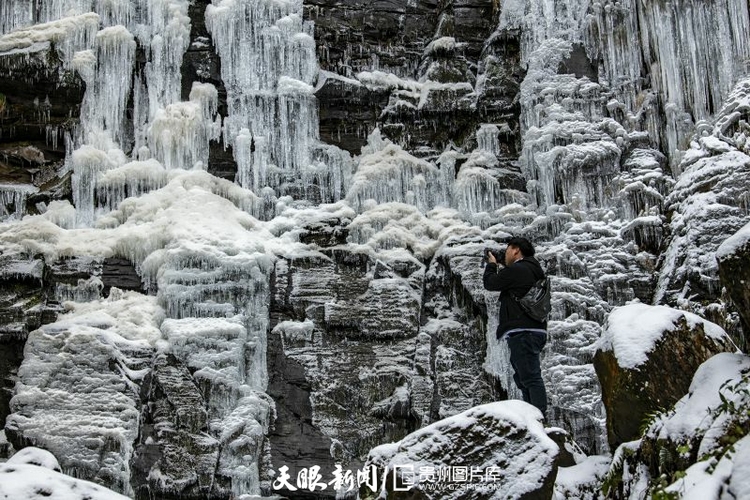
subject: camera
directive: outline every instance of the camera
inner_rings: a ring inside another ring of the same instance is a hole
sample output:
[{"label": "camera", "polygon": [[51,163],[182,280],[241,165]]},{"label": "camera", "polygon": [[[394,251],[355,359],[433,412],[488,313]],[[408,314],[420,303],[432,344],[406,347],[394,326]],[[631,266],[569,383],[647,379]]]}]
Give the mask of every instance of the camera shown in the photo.
[{"label": "camera", "polygon": [[488,254],[492,254],[495,258],[498,265],[505,265],[505,250],[501,250],[489,248],[485,248],[483,252],[483,262],[486,264],[488,261]]}]

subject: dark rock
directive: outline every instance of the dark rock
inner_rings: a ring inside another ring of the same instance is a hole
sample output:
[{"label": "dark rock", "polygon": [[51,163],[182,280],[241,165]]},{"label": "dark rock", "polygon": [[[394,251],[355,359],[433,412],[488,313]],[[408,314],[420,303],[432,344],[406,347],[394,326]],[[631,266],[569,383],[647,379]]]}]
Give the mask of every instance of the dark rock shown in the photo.
[{"label": "dark rock", "polygon": [[315,94],[320,106],[319,113],[319,127],[321,140],[328,143],[333,144],[353,154],[360,154],[361,148],[367,141],[367,135],[375,128],[382,109],[387,105],[389,92],[385,89],[369,89],[355,80],[338,78],[333,75],[329,76],[321,75],[324,80],[317,90]]},{"label": "dark rock", "polygon": [[299,238],[302,243],[316,245],[321,248],[330,247],[346,244],[347,237],[349,232],[347,228],[342,224],[340,218],[327,221],[321,221],[304,226],[303,230]]},{"label": "dark rock", "polygon": [[[190,3],[188,12],[191,22],[190,44],[184,56],[181,70],[182,80],[182,100],[188,100],[194,82],[211,83],[217,89],[219,101],[218,110],[219,115],[226,119],[228,114],[227,105],[227,91],[221,76],[221,61],[216,51],[205,23],[205,11],[207,6],[211,4],[211,0],[197,0]],[[209,145],[209,157],[207,171],[215,176],[229,180],[234,182],[237,171],[237,166],[231,145],[224,144],[223,136],[216,141],[211,141]]]},{"label": "dark rock", "polygon": [[598,82],[598,67],[589,59],[583,46],[578,44],[574,44],[570,54],[564,59],[560,63],[558,70],[558,74],[573,74],[578,78],[585,77],[589,78],[592,82]]},{"label": "dark rock", "polygon": [[672,327],[663,332],[648,351],[646,360],[636,364],[626,355],[625,359],[618,359],[618,347],[600,347],[594,357],[594,366],[602,388],[602,398],[607,414],[607,435],[612,449],[625,442],[639,438],[641,422],[650,414],[670,407],[687,393],[694,374],[698,367],[711,356],[720,352],[731,352],[736,349],[728,336],[722,332],[722,336],[716,336],[718,326],[696,320],[696,316],[661,306],[648,306],[636,304],[614,310],[609,319],[610,325],[602,338],[614,338],[610,342],[635,342],[631,339],[619,338],[622,332],[612,332],[613,315],[618,313],[618,320],[626,314],[632,317],[648,314],[673,321]]},{"label": "dark rock", "polygon": [[[436,156],[451,144],[470,145],[479,123],[501,123],[513,132],[507,142],[509,151],[518,151],[518,90],[522,75],[519,62],[518,34],[506,34],[494,43],[485,43],[492,33],[496,5],[490,0],[459,0],[437,4],[423,1],[406,5],[385,1],[368,3],[357,0],[324,0],[305,2],[305,16],[314,21],[319,63],[322,70],[344,76],[341,80],[324,74],[325,79],[316,94],[320,105],[321,138],[357,155],[376,124],[383,134],[418,156]],[[362,71],[382,71],[413,80],[430,80],[437,83],[449,83],[453,86],[427,90],[422,103],[399,106],[398,101],[415,99],[396,89],[365,88],[352,78]],[[455,39],[451,44],[438,43],[447,37]],[[474,85],[481,79],[481,90]],[[427,50],[433,39],[437,44]]]},{"label": "dark rock", "polygon": [[305,2],[305,18],[315,21],[315,37],[318,47],[319,61],[322,69],[338,73],[350,77],[361,71],[375,68],[399,74],[412,73],[416,70],[425,41],[433,36],[437,19],[435,2],[423,1],[408,5],[387,0],[368,2],[360,0],[317,0]]},{"label": "dark rock", "polygon": [[22,183],[39,187],[57,177],[57,168],[64,162],[66,145],[65,134],[72,133],[79,120],[85,85],[76,72],[64,69],[56,51],[50,44],[38,44],[24,53],[12,52],[0,53],[0,163],[0,182]]},{"label": "dark rock", "polygon": [[[269,344],[271,364],[269,389],[278,407],[278,428],[272,436],[275,469],[285,464],[291,467],[305,467],[312,463],[329,464],[332,451],[339,462],[356,466],[372,446],[396,439],[415,429],[417,420],[410,410],[402,408],[392,414],[391,420],[385,421],[372,412],[375,407],[383,408],[408,380],[404,367],[411,364],[421,305],[402,293],[411,289],[410,280],[420,280],[421,270],[397,266],[383,268],[383,278],[372,280],[369,274],[376,264],[363,255],[339,248],[325,251],[328,256],[318,256],[278,262],[272,280],[271,324],[274,329]],[[309,439],[314,449],[302,454],[295,446],[299,439]],[[372,330],[382,316],[381,329]],[[408,278],[400,277],[399,272],[408,273]]]},{"label": "dark rock", "polygon": [[142,386],[143,411],[139,437],[130,463],[131,471],[131,483],[137,499],[150,499],[156,497],[166,499],[227,499],[231,497],[228,487],[215,475],[220,447],[219,442],[207,434],[207,416],[202,395],[187,368],[171,355],[162,355],[156,357],[150,374]]},{"label": "dark rock", "polygon": [[105,258],[102,264],[101,277],[103,285],[103,293],[107,297],[111,288],[114,287],[124,290],[132,290],[144,292],[144,288],[140,277],[137,273],[134,266],[129,260],[121,258]]},{"label": "dark rock", "polygon": [[0,263],[0,424],[4,425],[6,418],[10,413],[9,402],[12,396],[19,368],[23,360],[24,348],[29,332],[39,327],[43,322],[42,312],[46,295],[43,284],[44,262],[40,259],[15,259],[6,257]]},{"label": "dark rock", "polygon": [[570,467],[576,465],[576,456],[584,456],[584,454],[580,448],[575,442],[570,434],[562,428],[548,428],[546,431],[547,435],[557,444],[559,449],[558,462],[558,467]]},{"label": "dark rock", "polygon": [[[335,461],[331,456],[332,443],[331,438],[325,435],[314,425],[311,398],[312,388],[303,366],[293,358],[285,355],[281,335],[270,335],[268,346],[269,374],[270,378],[267,393],[276,403],[276,420],[268,437],[271,449],[271,459],[277,471],[282,466],[288,467],[292,478],[296,478],[299,471],[314,464],[319,466],[325,471],[334,470]],[[306,498],[311,492],[295,491],[278,491],[291,499]],[[331,488],[325,491],[316,492],[316,498],[333,497],[335,493]]]},{"label": "dark rock", "polygon": [[102,293],[102,283],[100,279],[102,271],[102,260],[98,258],[81,256],[61,259],[49,265],[45,275],[50,291],[48,304],[59,304],[66,300],[89,301],[99,299]]},{"label": "dark rock", "polygon": [[[704,481],[691,481],[690,470],[706,470],[702,474],[714,476],[709,481],[720,481],[725,484],[746,480],[746,474],[737,466],[746,460],[741,450],[750,433],[750,395],[747,390],[750,370],[750,358],[740,353],[720,353],[706,360],[695,373],[688,392],[670,409],[655,415],[644,425],[645,429],[641,440],[619,446],[608,475],[610,490],[606,498],[622,499],[629,498],[648,481],[652,486],[653,497],[657,497],[669,484],[672,491],[680,491],[685,499],[691,495],[705,496]],[[720,459],[723,463],[722,469],[710,467]]]}]

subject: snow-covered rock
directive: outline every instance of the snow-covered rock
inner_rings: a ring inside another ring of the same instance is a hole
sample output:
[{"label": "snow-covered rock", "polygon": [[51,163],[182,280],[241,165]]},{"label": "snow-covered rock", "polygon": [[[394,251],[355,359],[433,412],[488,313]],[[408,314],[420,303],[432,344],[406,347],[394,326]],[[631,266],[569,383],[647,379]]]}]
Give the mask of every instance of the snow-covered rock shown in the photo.
[{"label": "snow-covered rock", "polygon": [[602,396],[607,414],[607,429],[609,441],[613,447],[638,437],[640,423],[644,417],[657,410],[669,407],[685,394],[696,370],[702,362],[719,352],[735,352],[736,347],[721,327],[690,313],[663,306],[652,306],[636,303],[614,309],[609,316],[594,358],[594,365],[602,387]]},{"label": "snow-covered rock", "polygon": [[750,359],[746,355],[733,353],[720,353],[705,361],[696,371],[687,394],[671,408],[653,416],[641,439],[621,445],[615,454],[608,477],[611,485],[620,480],[619,490],[621,497],[625,498],[642,493],[645,485],[652,484],[651,494],[676,495],[680,498],[714,500],[744,497],[748,490],[747,464],[749,439],[747,433],[750,398],[747,391],[748,378],[750,374]]},{"label": "snow-covered rock", "polygon": [[6,464],[26,464],[40,466],[54,471],[61,472],[61,468],[57,460],[53,454],[46,450],[30,446],[20,450],[7,460]]},{"label": "snow-covered rock", "polygon": [[[521,401],[505,401],[478,406],[415,431],[398,442],[382,445],[371,450],[366,465],[374,465],[378,472],[380,495],[397,495],[399,490],[427,499],[494,498],[517,498],[540,499],[550,498],[557,469],[558,446],[547,436],[541,423],[541,412]],[[375,497],[364,487],[360,492],[364,499]]]},{"label": "snow-covered rock", "polygon": [[30,445],[50,450],[60,461],[62,471],[83,479],[97,481],[123,492],[130,493],[130,461],[134,441],[139,431],[139,382],[148,370],[148,365],[159,337],[158,322],[161,312],[154,298],[129,292],[111,294],[109,299],[72,305],[73,310],[55,322],[31,333],[25,347],[24,360],[19,370],[14,395],[10,403],[11,414],[6,421],[6,434],[17,450]]},{"label": "snow-covered rock", "polygon": [[[720,279],[742,320],[743,331],[750,332],[750,292],[747,284],[750,280],[750,224],[746,224],[734,234],[725,240],[716,251],[716,256],[718,263]],[[750,336],[746,333],[743,337],[744,343],[740,342],[745,349],[750,341]]]},{"label": "snow-covered rock", "polygon": [[686,152],[680,165],[681,172],[673,191],[666,200],[666,206],[671,215],[669,230],[668,246],[662,257],[655,301],[695,312],[721,325],[736,338],[740,338],[738,329],[731,319],[731,310],[724,301],[716,256],[720,245],[750,221],[747,210],[750,181],[750,157],[746,148],[747,131],[744,127],[750,113],[747,105],[750,80],[746,79],[738,82],[717,114],[715,128],[704,131]]},{"label": "snow-covered rock", "polygon": [[602,482],[608,472],[612,457],[599,455],[595,455],[586,458],[579,463],[566,467],[559,466],[555,483],[555,494],[554,498],[575,499],[580,500],[596,500],[600,498]]},{"label": "snow-covered rock", "polygon": [[42,466],[19,463],[5,463],[0,465],[0,494],[6,498],[36,500],[126,500],[130,498],[91,482],[71,477]]}]

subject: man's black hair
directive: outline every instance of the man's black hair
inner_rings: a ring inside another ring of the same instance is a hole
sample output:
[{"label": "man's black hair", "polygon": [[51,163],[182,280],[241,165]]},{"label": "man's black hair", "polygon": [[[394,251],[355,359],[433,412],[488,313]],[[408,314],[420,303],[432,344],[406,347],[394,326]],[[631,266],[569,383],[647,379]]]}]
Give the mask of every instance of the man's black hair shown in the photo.
[{"label": "man's black hair", "polygon": [[535,250],[531,242],[527,239],[523,237],[512,237],[507,243],[507,245],[519,248],[520,251],[524,257],[530,257],[534,256]]}]

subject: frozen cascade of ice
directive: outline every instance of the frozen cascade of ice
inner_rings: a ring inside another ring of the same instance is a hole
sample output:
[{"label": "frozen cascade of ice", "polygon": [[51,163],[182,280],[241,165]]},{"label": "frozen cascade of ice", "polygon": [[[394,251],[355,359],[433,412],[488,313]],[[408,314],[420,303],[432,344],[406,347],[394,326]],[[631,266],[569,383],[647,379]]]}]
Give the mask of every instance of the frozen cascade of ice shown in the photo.
[{"label": "frozen cascade of ice", "polygon": [[126,104],[131,87],[131,81],[136,45],[133,35],[122,25],[102,29],[96,36],[96,66],[92,73],[82,72],[87,87],[82,108],[83,143],[97,147],[104,151],[122,143],[123,135],[122,129]]},{"label": "frozen cascade of ice", "polygon": [[155,160],[150,160],[130,162],[119,167],[101,172],[97,177],[95,198],[98,206],[104,207],[105,211],[111,211],[117,208],[124,199],[133,196],[138,196],[144,193],[161,188],[166,184],[167,180],[166,172],[162,164]]},{"label": "frozen cascade of ice", "polygon": [[208,165],[209,141],[219,139],[221,127],[220,118],[216,116],[218,103],[218,95],[214,85],[194,83],[188,102],[180,102],[168,105],[165,109],[158,109],[149,129],[149,143],[154,156],[168,169],[180,168],[184,169],[199,168],[205,169]]},{"label": "frozen cascade of ice", "polygon": [[501,152],[499,128],[493,124],[482,124],[476,132],[478,147],[472,152],[455,175],[456,155],[451,151],[446,151],[437,160],[441,173],[438,186],[444,190],[450,190],[450,196],[446,196],[446,203],[451,203],[462,213],[477,218],[502,206],[515,203],[526,203],[529,197],[526,193],[510,188],[503,179],[517,175],[500,164],[499,156]]},{"label": "frozen cascade of ice", "polygon": [[96,14],[88,12],[83,14],[68,17],[28,27],[4,34],[0,38],[0,51],[9,51],[14,50],[23,51],[38,44],[53,44],[64,66],[70,67],[77,51],[90,47],[94,42],[99,26],[100,17]]},{"label": "frozen cascade of ice", "polygon": [[79,225],[90,225],[94,222],[96,206],[95,201],[96,184],[99,174],[119,166],[113,158],[100,150],[89,145],[85,145],[72,153],[68,162],[73,171],[72,180],[73,201],[77,209],[76,214]]},{"label": "frozen cascade of ice", "polygon": [[426,212],[438,205],[446,205],[448,201],[447,187],[443,181],[441,170],[431,163],[417,158],[405,151],[401,147],[382,137],[377,127],[368,138],[368,144],[362,148],[362,154],[348,194],[347,199],[356,210],[366,209],[371,204],[394,202],[408,203]]},{"label": "frozen cascade of ice", "polygon": [[149,119],[154,120],[158,111],[180,101],[181,85],[181,67],[184,54],[190,44],[190,20],[187,14],[189,0],[140,0],[141,7],[147,14],[134,31],[141,43],[148,48],[149,59],[145,69],[146,78],[148,85]]},{"label": "frozen cascade of ice", "polygon": [[488,314],[488,319],[486,332],[488,349],[484,365],[484,370],[497,378],[508,395],[508,399],[522,399],[522,395],[520,391],[517,387],[513,379],[513,371],[510,367],[510,352],[507,342],[503,341],[497,341],[496,335],[499,319],[499,293],[495,292],[485,292],[485,296]]},{"label": "frozen cascade of ice", "polygon": [[[587,51],[592,60],[602,60],[602,74],[611,87],[615,105],[626,110],[639,110],[626,117],[635,130],[648,131],[658,146],[664,140],[663,149],[670,157],[675,174],[679,174],[679,156],[676,151],[685,149],[696,124],[717,112],[739,78],[746,74],[750,43],[746,35],[750,30],[750,19],[747,2],[720,0],[708,3],[697,0],[681,0],[669,3],[607,0],[593,4],[588,32],[584,37]],[[653,91],[658,93],[663,103],[666,127],[663,132],[655,114],[646,110],[652,105],[648,94]],[[645,88],[644,68],[652,68],[651,89]],[[639,40],[641,50],[634,50],[633,40]]]},{"label": "frozen cascade of ice", "polygon": [[[76,151],[68,157],[66,168],[73,171],[74,200],[79,210],[77,216],[79,225],[92,225],[99,201],[110,210],[127,195],[163,185],[161,169],[153,163],[140,165],[140,180],[148,177],[151,181],[138,183],[132,180],[118,188],[113,183],[116,176],[110,176],[106,186],[96,187],[100,173],[128,163],[123,151],[129,151],[129,131],[124,130],[125,110],[131,90],[137,38],[146,49],[145,81],[138,77],[134,94],[135,134],[136,143],[133,154],[141,161],[152,157],[149,146],[168,168],[191,168],[199,162],[206,168],[208,141],[218,137],[221,124],[215,117],[217,104],[216,90],[210,85],[196,85],[188,103],[179,103],[182,57],[189,42],[190,21],[187,16],[188,0],[107,0],[35,2],[32,9],[27,1],[7,0],[0,9],[0,24],[6,29],[41,23],[3,36],[0,40],[0,48],[7,49],[43,42],[54,43],[65,66],[78,71],[87,86],[81,113],[81,126],[71,145]],[[156,169],[149,175],[142,171],[151,165]],[[100,21],[106,28],[99,30]]]},{"label": "frozen cascade of ice", "polygon": [[[515,0],[504,4],[500,19],[499,29],[521,29],[521,60],[530,63],[538,51],[553,40],[571,45],[582,45],[590,61],[601,61],[601,83],[607,87],[613,108],[627,110],[622,123],[630,130],[649,131],[657,147],[664,141],[664,150],[670,155],[672,168],[677,168],[679,157],[676,150],[686,148],[695,125],[717,111],[735,83],[747,71],[747,60],[750,55],[750,42],[746,35],[750,30],[750,19],[747,2],[724,0],[707,3],[697,0],[681,0],[674,2],[640,2],[636,0],[591,2],[573,2],[566,0],[520,2]],[[651,110],[658,104],[650,97],[652,92],[658,93],[663,103],[661,111],[666,117],[666,130],[662,131],[659,116]],[[654,68],[652,79],[646,79],[646,68]]]},{"label": "frozen cascade of ice", "polygon": [[581,41],[591,5],[591,0],[578,1],[572,0],[512,0],[504,2],[499,21],[499,29],[521,29],[521,54],[523,63],[528,63],[531,55],[546,41],[554,38],[566,41],[570,43],[577,43]]},{"label": "frozen cascade of ice", "polygon": [[41,24],[60,19],[73,15],[83,14],[92,10],[93,0],[47,0],[43,1],[19,0],[4,0],[0,5],[0,32],[7,33],[12,30],[37,24]]},{"label": "frozen cascade of ice", "polygon": [[101,482],[130,495],[130,461],[133,450],[133,443],[139,431],[138,384],[145,374],[154,351],[153,344],[159,337],[156,298],[114,289],[109,298],[88,303],[70,304],[70,310],[57,321],[29,334],[23,363],[20,368],[6,428],[9,432],[18,433],[34,445],[48,450],[60,459],[65,474]]},{"label": "frozen cascade of ice", "polygon": [[308,198],[307,183],[313,180],[330,183],[317,188],[322,201],[337,201],[334,195],[341,192],[346,170],[340,174],[321,179],[317,174],[311,151],[319,143],[317,104],[312,85],[318,73],[318,68],[311,23],[302,21],[302,2],[298,0],[271,1],[267,0],[215,0],[206,9],[206,24],[222,61],[222,76],[227,89],[229,113],[224,125],[225,143],[232,145],[238,166],[238,182],[258,193],[265,187],[272,187],[279,196],[289,194]]},{"label": "frozen cascade of ice", "polygon": [[103,287],[101,279],[97,276],[93,276],[87,280],[81,279],[74,285],[66,283],[57,283],[54,292],[56,300],[61,304],[68,301],[75,302],[91,302],[100,299]]}]

